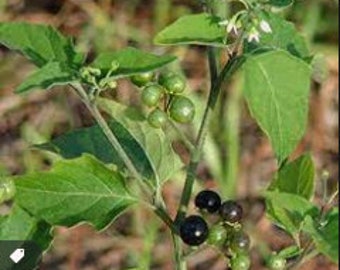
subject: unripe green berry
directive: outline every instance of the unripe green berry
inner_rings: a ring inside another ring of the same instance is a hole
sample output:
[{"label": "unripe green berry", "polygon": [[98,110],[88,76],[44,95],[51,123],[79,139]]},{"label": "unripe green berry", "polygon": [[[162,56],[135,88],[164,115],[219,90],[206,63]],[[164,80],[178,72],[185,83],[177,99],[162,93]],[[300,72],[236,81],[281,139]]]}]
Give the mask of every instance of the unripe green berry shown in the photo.
[{"label": "unripe green berry", "polygon": [[213,245],[217,247],[221,247],[226,242],[227,236],[227,229],[223,226],[224,225],[219,223],[214,225],[209,229],[209,233],[207,241],[208,244]]},{"label": "unripe green berry", "polygon": [[186,84],[185,80],[181,77],[177,75],[174,75],[165,79],[164,80],[162,84],[167,91],[172,94],[178,94],[183,92],[186,86]]},{"label": "unripe green berry", "polygon": [[246,252],[249,250],[250,244],[250,240],[249,235],[242,231],[238,231],[240,232],[235,232],[231,239],[230,244],[230,249],[235,253],[239,253]]},{"label": "unripe green berry", "polygon": [[175,73],[171,71],[166,71],[168,72],[163,72],[159,75],[158,79],[158,83],[161,85],[164,85],[165,81],[170,78],[177,75],[175,74],[177,73]]},{"label": "unripe green berry", "polygon": [[284,270],[286,266],[286,259],[284,257],[277,255],[272,255],[269,260],[268,263],[268,267],[272,270]]},{"label": "unripe green berry", "polygon": [[163,92],[163,88],[160,85],[156,84],[153,84],[146,86],[142,92],[142,94],[141,98],[143,103],[149,107],[153,107],[157,105],[162,96]]},{"label": "unripe green berry", "polygon": [[249,256],[245,254],[238,254],[238,255],[232,258],[231,258],[230,262],[230,266],[232,270],[246,270],[250,269],[250,266],[251,264]]},{"label": "unripe green berry", "polygon": [[159,128],[164,127],[168,119],[167,116],[167,114],[158,108],[157,108],[151,112],[150,113],[147,119],[147,120],[150,125],[151,126],[155,128]]},{"label": "unripe green berry", "polygon": [[169,111],[170,113],[170,117],[177,122],[182,123],[188,123],[192,121],[194,117],[195,113],[195,107],[193,103],[190,99],[183,96],[175,96],[173,100],[170,105]]},{"label": "unripe green berry", "polygon": [[144,72],[146,73],[142,73],[134,75],[131,78],[131,82],[137,86],[140,87],[144,86],[151,81],[152,81],[153,77],[154,77],[154,73],[152,72]]}]

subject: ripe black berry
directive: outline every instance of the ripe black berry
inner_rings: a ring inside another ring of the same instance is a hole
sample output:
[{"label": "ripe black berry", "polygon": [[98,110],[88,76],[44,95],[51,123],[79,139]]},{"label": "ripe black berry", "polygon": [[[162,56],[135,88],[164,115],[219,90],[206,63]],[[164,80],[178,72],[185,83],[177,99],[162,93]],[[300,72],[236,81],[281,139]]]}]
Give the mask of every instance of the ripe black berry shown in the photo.
[{"label": "ripe black berry", "polygon": [[228,222],[230,223],[234,223],[238,222],[242,219],[243,211],[242,207],[237,203],[234,201],[228,200],[230,201],[227,201],[223,202],[219,210],[220,215],[223,220]]},{"label": "ripe black berry", "polygon": [[187,217],[180,226],[180,236],[185,244],[192,246],[197,246],[201,244],[207,239],[208,235],[208,226],[204,219],[201,217],[196,215],[192,215]]},{"label": "ripe black berry", "polygon": [[221,199],[219,195],[215,192],[211,190],[204,190],[200,192],[196,195],[195,202],[196,207],[202,210],[206,210],[210,213],[214,213],[214,212],[218,211],[221,205]]}]

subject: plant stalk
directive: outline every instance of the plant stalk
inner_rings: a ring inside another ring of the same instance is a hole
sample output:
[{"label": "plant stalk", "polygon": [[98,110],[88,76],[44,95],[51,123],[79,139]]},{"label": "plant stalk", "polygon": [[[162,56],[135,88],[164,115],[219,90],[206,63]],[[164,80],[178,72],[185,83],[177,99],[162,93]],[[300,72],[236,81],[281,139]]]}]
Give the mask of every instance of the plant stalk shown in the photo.
[{"label": "plant stalk", "polygon": [[196,175],[196,170],[198,165],[202,150],[205,138],[207,134],[209,121],[216,104],[216,102],[220,93],[221,86],[224,80],[230,77],[234,72],[243,62],[243,57],[239,57],[234,54],[228,61],[219,75],[217,75],[217,70],[212,63],[216,63],[212,52],[210,52],[209,55],[211,71],[211,81],[212,83],[207,104],[204,113],[197,138],[195,143],[195,147],[193,152],[192,152],[190,161],[188,166],[187,173],[183,190],[182,195],[175,220],[175,226],[181,223],[185,216],[190,199],[194,182]]},{"label": "plant stalk", "polygon": [[[99,111],[95,103],[90,101],[87,94],[81,85],[77,84],[72,84],[71,86],[77,93],[100,127],[114,149],[118,152],[119,156],[123,159],[124,163],[134,178],[135,178],[139,181],[141,185],[140,185],[143,190],[148,196],[148,198],[153,198],[152,194],[142,181],[142,177],[135,167],[133,163],[120,144],[118,140]],[[177,233],[177,229],[174,225],[174,223],[164,208],[160,203],[155,204],[157,205],[153,205],[153,210],[158,217],[174,232]]]}]

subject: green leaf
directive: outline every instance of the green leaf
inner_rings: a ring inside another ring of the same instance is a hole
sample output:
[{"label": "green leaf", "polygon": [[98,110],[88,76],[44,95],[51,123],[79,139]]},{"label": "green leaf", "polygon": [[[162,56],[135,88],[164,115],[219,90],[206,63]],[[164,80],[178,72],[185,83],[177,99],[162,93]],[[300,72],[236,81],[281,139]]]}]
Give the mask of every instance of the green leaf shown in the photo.
[{"label": "green leaf", "polygon": [[318,209],[310,202],[302,197],[294,194],[272,191],[270,191],[265,192],[265,196],[267,208],[267,213],[269,217],[275,224],[279,226],[285,230],[295,238],[300,230],[304,220],[307,215],[316,216],[318,213]]},{"label": "green leaf", "polygon": [[279,171],[276,177],[270,186],[268,190],[276,190],[282,192],[290,193],[298,195],[303,197],[309,200],[313,197],[314,191],[314,179],[315,171],[313,162],[310,154],[305,154],[300,157],[289,163],[284,165]]},{"label": "green leaf", "polygon": [[291,5],[293,2],[293,0],[270,0],[269,3],[271,5],[278,7],[285,7]]},{"label": "green leaf", "polygon": [[19,93],[25,92],[35,88],[47,89],[57,85],[64,85],[69,83],[75,79],[73,72],[68,67],[61,63],[57,62],[50,62],[42,67],[32,74],[22,83],[17,87],[15,91]]},{"label": "green leaf", "polygon": [[307,60],[309,59],[310,53],[305,39],[296,29],[294,24],[285,20],[285,19],[276,14],[272,13],[262,13],[263,19],[267,21],[272,29],[272,33],[267,33],[261,32],[260,41],[259,43],[253,42],[245,42],[244,51],[246,53],[257,53],[264,52],[270,50],[276,50],[280,49],[285,50],[292,54],[294,56]]},{"label": "green leaf", "polygon": [[90,155],[83,155],[82,157],[71,160],[63,160],[59,162],[48,172],[39,172],[20,176],[15,180],[17,191],[15,201],[23,208],[36,217],[45,221],[52,225],[71,226],[84,222],[92,224],[97,230],[101,230],[107,226],[117,217],[131,205],[135,203],[136,199],[130,195],[124,184],[124,179],[120,173],[110,170],[103,164]]},{"label": "green leaf", "polygon": [[222,20],[216,16],[212,16],[206,13],[200,13],[202,14],[187,15],[180,18],[172,24],[164,29],[159,33],[155,36],[154,44],[165,45],[191,44],[206,45],[210,45],[225,46],[224,40],[226,35],[225,29],[218,24]]},{"label": "green leaf", "polygon": [[0,43],[12,50],[17,50],[27,57],[38,66],[41,67],[48,63],[54,61],[62,62],[79,66],[83,60],[83,57],[75,52],[73,45],[70,39],[67,38],[62,35],[52,27],[44,25],[23,23],[24,22],[2,22],[0,25]]},{"label": "green leaf", "polygon": [[[80,156],[84,153],[92,154],[98,159],[105,163],[111,163],[117,166],[119,170],[125,169],[124,162],[119,155],[116,150],[114,150],[112,146],[98,125],[95,125],[90,127],[78,129],[62,135],[49,142],[39,145],[35,145],[40,149],[50,151],[58,154],[67,159],[72,159]],[[155,176],[151,162],[141,145],[127,129],[120,123],[114,120],[112,120],[108,123],[111,130],[115,135],[123,148],[135,166],[138,172],[147,180],[154,184]]]},{"label": "green leaf", "polygon": [[43,250],[48,249],[53,238],[51,234],[51,226],[45,222],[41,220],[39,220],[32,216],[22,208],[15,204],[8,215],[2,217],[2,220],[0,228],[0,240],[31,240],[35,242]]},{"label": "green leaf", "polygon": [[150,127],[150,126],[144,117],[141,117],[140,113],[132,108],[130,108],[108,99],[101,98],[97,101],[99,105],[103,110],[123,124],[124,126],[138,142],[143,147],[144,151],[151,163],[157,182],[162,183],[170,178],[183,167],[183,165],[180,159],[171,146],[171,142],[163,130]]},{"label": "green leaf", "polygon": [[244,65],[244,74],[245,78],[244,93],[246,99],[251,113],[261,128],[269,138],[280,165],[294,149],[301,138],[304,134],[307,120],[310,79],[311,70],[303,61],[290,55],[290,54],[284,51],[272,51],[265,53],[248,57]]},{"label": "green leaf", "polygon": [[299,246],[294,245],[285,248],[281,250],[280,251],[278,254],[279,256],[287,259],[290,258],[298,256],[303,250],[298,247]]},{"label": "green leaf", "polygon": [[303,230],[311,236],[315,244],[317,249],[322,253],[330,258],[334,262],[338,264],[339,248],[339,218],[338,207],[327,217],[326,224],[321,226],[314,222],[312,218],[309,216],[306,217],[304,225]]},{"label": "green leaf", "polygon": [[149,53],[130,47],[129,47],[122,50],[111,53],[103,53],[99,55],[91,65],[102,70],[104,74],[108,72],[112,67],[112,63],[118,64],[118,68],[111,73],[111,77],[125,77],[140,73],[154,70],[162,67],[168,64],[177,58],[173,56],[162,56]]}]

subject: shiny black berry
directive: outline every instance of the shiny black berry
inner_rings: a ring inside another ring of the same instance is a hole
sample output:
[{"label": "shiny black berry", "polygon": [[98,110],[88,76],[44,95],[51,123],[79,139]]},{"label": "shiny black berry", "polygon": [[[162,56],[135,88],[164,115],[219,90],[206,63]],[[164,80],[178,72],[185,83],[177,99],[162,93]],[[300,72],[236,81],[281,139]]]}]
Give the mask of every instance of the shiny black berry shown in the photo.
[{"label": "shiny black berry", "polygon": [[230,243],[230,247],[233,252],[238,253],[246,252],[249,250],[250,244],[250,239],[248,235],[244,232],[240,231],[238,232],[236,232],[233,236]]},{"label": "shiny black berry", "polygon": [[208,229],[208,225],[202,217],[196,215],[192,215],[185,218],[183,222],[180,226],[180,236],[184,243],[191,246],[197,246],[203,243],[207,238],[209,233]]},{"label": "shiny black berry", "polygon": [[234,201],[228,200],[230,201],[227,201],[223,202],[219,210],[219,213],[222,219],[230,223],[234,223],[238,222],[242,219],[243,211],[242,207],[237,203]]},{"label": "shiny black berry", "polygon": [[199,192],[195,198],[195,206],[200,209],[208,211],[209,213],[213,213],[219,210],[219,209],[221,205],[221,199],[219,195],[215,192],[211,190],[204,190],[200,192]]}]

